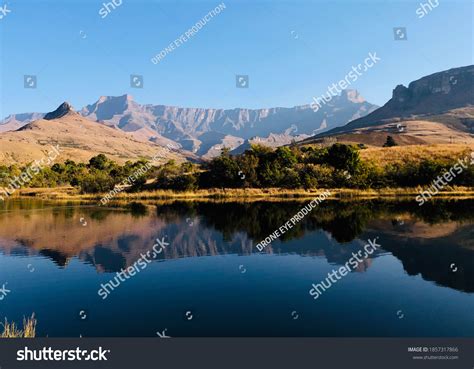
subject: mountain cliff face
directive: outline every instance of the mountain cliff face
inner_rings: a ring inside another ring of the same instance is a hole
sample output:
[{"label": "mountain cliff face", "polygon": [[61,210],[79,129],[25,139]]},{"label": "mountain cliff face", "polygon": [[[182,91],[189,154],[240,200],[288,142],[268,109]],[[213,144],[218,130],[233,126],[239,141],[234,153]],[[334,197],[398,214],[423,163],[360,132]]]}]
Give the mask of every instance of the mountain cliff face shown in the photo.
[{"label": "mountain cliff face", "polygon": [[[474,65],[463,67],[455,68],[423,77],[418,80],[411,82],[408,86],[398,85],[393,91],[392,97],[384,106],[361,118],[353,121],[344,126],[333,129],[317,136],[326,136],[339,133],[348,132],[355,129],[379,125],[390,120],[398,120],[418,118],[454,125],[458,129],[468,132],[472,130],[473,124],[471,117],[471,110],[474,106]],[[454,116],[459,119],[456,123]]]},{"label": "mountain cliff face", "polygon": [[[309,104],[290,108],[244,109],[245,108],[227,109],[186,108],[160,105],[142,105],[134,101],[130,94],[116,97],[102,96],[94,103],[86,106],[78,113],[88,119],[110,127],[114,127],[131,134],[137,140],[148,141],[161,145],[172,144],[206,158],[218,155],[223,147],[237,148],[247,140],[256,140],[263,144],[275,145],[279,142],[285,144],[341,125],[372,112],[378,107],[367,102],[354,90],[345,90],[340,96],[336,96],[327,104],[316,112],[312,110]],[[45,115],[40,113],[11,116],[0,123],[0,132],[16,130],[36,119],[40,119]],[[48,114],[45,119],[59,117],[68,110],[68,106],[61,106],[57,111]]]},{"label": "mountain cliff face", "polygon": [[327,108],[315,113],[308,105],[298,106],[291,108],[245,109],[239,108],[227,110],[219,109],[186,108],[158,105],[139,105],[128,95],[117,97],[100,98],[97,103],[85,107],[81,112],[82,116],[116,125],[125,130],[131,130],[138,126],[149,126],[165,137],[178,140],[190,137],[197,137],[208,132],[213,132],[240,137],[246,139],[256,136],[266,136],[272,133],[285,133],[292,125],[298,134],[309,134],[327,129],[364,115],[377,108],[372,104],[364,101],[356,91],[344,91],[342,95],[334,98],[332,104],[328,104]]},{"label": "mountain cliff face", "polygon": [[89,119],[96,120],[108,125],[113,125],[127,132],[132,132],[145,128],[151,129],[157,135],[177,142],[183,148],[208,157],[216,156],[219,152],[219,147],[227,146],[233,149],[239,146],[243,141],[256,137],[260,137],[263,144],[273,134],[284,135],[287,141],[300,135],[309,135],[341,125],[351,120],[365,115],[376,109],[376,106],[367,102],[354,90],[343,91],[340,96],[334,97],[331,102],[315,113],[308,105],[298,106],[291,108],[245,109],[240,108],[232,109],[216,109],[186,108],[158,105],[141,105],[137,103],[128,95],[117,97],[102,97],[95,103],[87,106],[79,112]]},{"label": "mountain cliff face", "polygon": [[383,107],[386,113],[404,116],[411,114],[434,114],[453,109],[463,107],[469,104],[474,104],[474,65],[465,67],[452,69],[427,76],[410,83],[408,87],[399,84],[394,90],[392,99]]}]

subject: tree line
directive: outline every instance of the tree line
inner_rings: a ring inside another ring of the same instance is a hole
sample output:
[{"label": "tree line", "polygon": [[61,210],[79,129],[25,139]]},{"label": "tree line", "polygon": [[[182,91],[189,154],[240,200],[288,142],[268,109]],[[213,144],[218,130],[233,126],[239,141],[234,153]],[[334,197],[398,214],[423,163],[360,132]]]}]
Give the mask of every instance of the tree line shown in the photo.
[{"label": "tree line", "polygon": [[[361,147],[336,143],[329,147],[300,147],[296,145],[281,147],[275,149],[259,145],[253,145],[250,149],[239,155],[231,155],[229,149],[223,149],[221,155],[205,163],[198,164],[187,162],[181,163],[171,160],[161,166],[154,166],[144,159],[134,162],[129,161],[121,165],[101,154],[94,157],[87,163],[80,163],[70,160],[44,168],[29,182],[28,187],[53,187],[69,185],[79,188],[82,193],[104,193],[112,190],[132,176],[137,176],[126,191],[137,191],[159,189],[168,189],[180,191],[215,188],[283,188],[287,189],[342,188],[374,189],[390,187],[407,187],[426,186],[451,168],[458,160],[444,161],[429,159],[389,164],[382,168],[373,162],[362,160],[360,156]],[[10,180],[18,176],[28,167],[12,166],[0,166],[0,186],[7,186]],[[470,165],[452,180],[451,185],[474,186],[474,166]]]}]

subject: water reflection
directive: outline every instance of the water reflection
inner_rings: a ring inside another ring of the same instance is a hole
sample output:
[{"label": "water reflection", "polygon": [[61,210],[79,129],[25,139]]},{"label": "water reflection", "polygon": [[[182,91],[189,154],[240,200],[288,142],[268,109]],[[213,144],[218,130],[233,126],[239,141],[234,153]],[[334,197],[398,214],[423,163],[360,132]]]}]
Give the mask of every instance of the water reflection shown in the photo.
[{"label": "water reflection", "polygon": [[[156,238],[166,236],[171,246],[158,256],[160,260],[228,254],[250,255],[257,252],[254,246],[293,216],[304,203],[296,201],[239,203],[233,202],[172,202],[156,204],[132,203],[120,208],[105,209],[94,206],[61,205],[34,201],[7,202],[0,213],[0,251],[8,255],[24,256],[41,255],[50,259],[60,268],[66,268],[70,260],[75,257],[95,267],[98,272],[116,272],[132,264],[152,247]],[[436,201],[420,207],[414,202],[387,202],[374,200],[361,202],[325,202],[273,244],[266,247],[264,252],[279,255],[292,253],[307,257],[324,257],[330,263],[343,265],[363,244],[363,240],[373,237],[380,237],[382,249],[373,254],[372,259],[388,251],[398,258],[409,275],[421,274],[423,278],[461,291],[474,292],[474,249],[473,200]],[[371,258],[358,265],[359,273],[371,267]],[[307,234],[322,233],[324,241],[313,242]]]}]

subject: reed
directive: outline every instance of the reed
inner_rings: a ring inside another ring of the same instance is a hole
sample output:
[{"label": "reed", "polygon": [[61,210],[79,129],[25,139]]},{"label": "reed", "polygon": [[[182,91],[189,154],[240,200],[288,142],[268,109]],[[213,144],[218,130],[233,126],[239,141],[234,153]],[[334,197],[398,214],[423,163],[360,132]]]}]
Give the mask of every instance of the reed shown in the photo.
[{"label": "reed", "polygon": [[4,323],[0,323],[3,327],[3,332],[1,333],[0,338],[34,338],[36,335],[36,329],[37,321],[33,313],[32,316],[28,318],[23,318],[23,329],[21,329],[17,326],[15,322],[9,323],[6,318]]}]

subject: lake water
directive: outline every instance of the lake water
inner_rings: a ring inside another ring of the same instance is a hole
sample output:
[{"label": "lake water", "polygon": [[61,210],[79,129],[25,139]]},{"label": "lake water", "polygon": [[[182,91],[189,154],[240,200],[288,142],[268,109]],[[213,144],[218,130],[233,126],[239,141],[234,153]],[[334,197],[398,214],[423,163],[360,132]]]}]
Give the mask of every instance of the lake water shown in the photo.
[{"label": "lake water", "polygon": [[[435,201],[420,207],[415,202],[367,200],[356,202],[327,201],[321,204],[292,229],[260,253],[254,246],[289,220],[307,201],[255,202],[170,202],[138,204],[106,209],[90,204],[58,203],[34,200],[15,200],[0,204],[0,286],[9,290],[0,303],[0,320],[19,321],[35,312],[38,323],[37,336],[107,336],[156,337],[158,331],[170,336],[388,336],[474,336],[474,200]],[[382,246],[315,300],[309,293],[313,283],[319,283],[333,270],[342,266],[372,238]],[[120,270],[132,265],[152,248],[157,238],[169,243],[146,268],[123,282],[104,300],[98,294],[101,285],[113,279]]]}]

